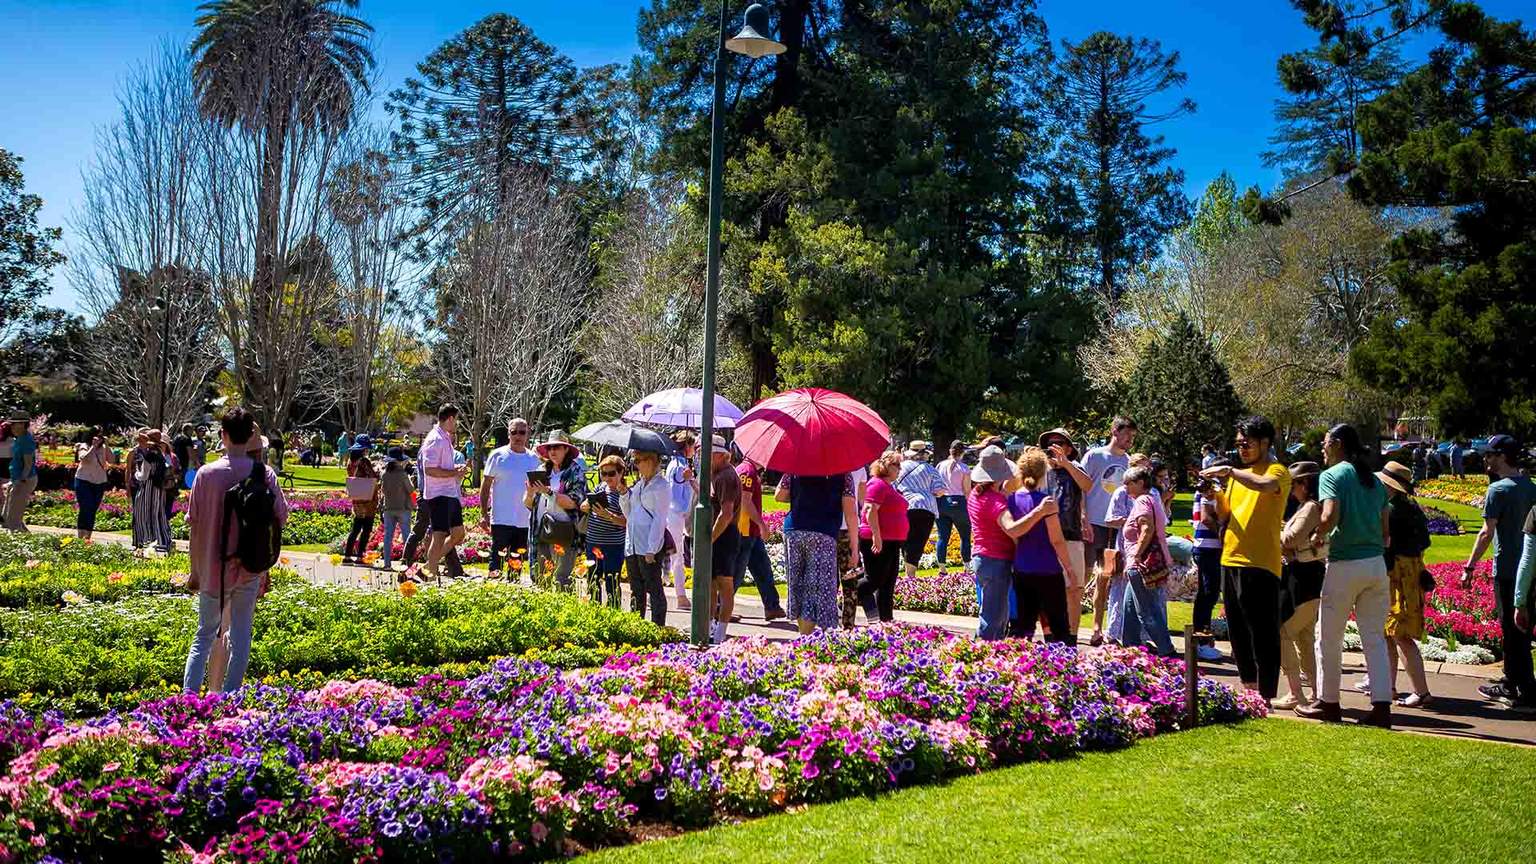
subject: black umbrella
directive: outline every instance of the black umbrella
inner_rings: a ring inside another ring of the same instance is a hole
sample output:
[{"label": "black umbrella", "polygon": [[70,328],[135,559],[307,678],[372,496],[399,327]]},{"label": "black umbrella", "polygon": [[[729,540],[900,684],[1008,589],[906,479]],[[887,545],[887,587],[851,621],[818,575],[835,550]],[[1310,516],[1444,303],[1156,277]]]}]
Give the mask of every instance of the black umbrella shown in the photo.
[{"label": "black umbrella", "polygon": [[609,421],[590,424],[573,433],[573,438],[601,445],[610,446],[622,449],[645,451],[668,455],[675,455],[677,451],[671,440],[655,431],[621,421]]}]

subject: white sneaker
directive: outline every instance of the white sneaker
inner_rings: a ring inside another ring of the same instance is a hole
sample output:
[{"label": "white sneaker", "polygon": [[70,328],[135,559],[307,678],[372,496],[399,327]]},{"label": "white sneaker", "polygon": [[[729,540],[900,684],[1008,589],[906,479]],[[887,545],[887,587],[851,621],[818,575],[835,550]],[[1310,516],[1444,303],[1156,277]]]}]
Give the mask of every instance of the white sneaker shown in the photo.
[{"label": "white sneaker", "polygon": [[720,621],[712,621],[710,627],[710,639],[713,644],[721,644],[724,640],[724,628]]},{"label": "white sneaker", "polygon": [[1198,645],[1196,654],[1199,659],[1206,662],[1218,662],[1225,658],[1223,653],[1213,645]]}]

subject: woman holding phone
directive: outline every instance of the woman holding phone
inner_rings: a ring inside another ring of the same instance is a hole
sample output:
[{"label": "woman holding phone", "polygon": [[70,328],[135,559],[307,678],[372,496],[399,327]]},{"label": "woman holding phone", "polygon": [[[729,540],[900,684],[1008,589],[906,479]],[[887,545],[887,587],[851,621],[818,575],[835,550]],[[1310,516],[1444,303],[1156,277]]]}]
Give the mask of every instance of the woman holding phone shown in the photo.
[{"label": "woman holding phone", "polygon": [[91,539],[96,519],[103,497],[109,486],[108,466],[115,462],[115,458],[98,428],[92,428],[87,442],[76,446],[77,465],[74,480],[74,489],[78,506],[77,523],[77,535],[79,539]]},{"label": "woman holding phone", "polygon": [[525,505],[531,509],[531,525],[536,536],[530,540],[533,550],[529,572],[536,586],[547,588],[554,584],[562,591],[572,591],[572,573],[581,538],[576,531],[575,519],[587,494],[587,482],[573,446],[563,431],[555,430],[534,450],[543,461],[542,471],[529,472]]},{"label": "woman holding phone", "polygon": [[603,602],[615,609],[620,608],[620,584],[624,566],[624,549],[627,521],[621,507],[621,498],[628,490],[624,477],[625,466],[622,457],[610,454],[599,463],[599,485],[581,504],[582,511],[588,514],[586,552],[591,565],[590,595],[593,602]]}]

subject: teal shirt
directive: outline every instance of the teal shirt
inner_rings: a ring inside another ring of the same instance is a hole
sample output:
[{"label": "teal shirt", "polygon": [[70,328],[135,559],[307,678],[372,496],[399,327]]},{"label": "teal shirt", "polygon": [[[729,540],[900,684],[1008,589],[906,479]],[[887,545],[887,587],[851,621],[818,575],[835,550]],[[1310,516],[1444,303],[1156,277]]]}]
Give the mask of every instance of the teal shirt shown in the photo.
[{"label": "teal shirt", "polygon": [[[24,480],[37,474],[36,460],[38,449],[34,438],[29,431],[13,439],[10,475],[13,480]],[[30,454],[32,458],[30,466],[24,467],[24,458]]]},{"label": "teal shirt", "polygon": [[1386,486],[1373,476],[1374,484],[1369,488],[1362,486],[1354,466],[1346,462],[1341,462],[1324,471],[1319,479],[1319,499],[1323,501],[1336,500],[1338,508],[1338,520],[1330,535],[1329,559],[1341,561],[1363,560],[1384,555],[1382,512],[1388,502]]},{"label": "teal shirt", "polygon": [[1523,528],[1526,518],[1536,501],[1536,485],[1526,476],[1518,475],[1497,480],[1488,487],[1483,510],[1483,519],[1498,519],[1493,541],[1495,580],[1514,581],[1523,546]]}]

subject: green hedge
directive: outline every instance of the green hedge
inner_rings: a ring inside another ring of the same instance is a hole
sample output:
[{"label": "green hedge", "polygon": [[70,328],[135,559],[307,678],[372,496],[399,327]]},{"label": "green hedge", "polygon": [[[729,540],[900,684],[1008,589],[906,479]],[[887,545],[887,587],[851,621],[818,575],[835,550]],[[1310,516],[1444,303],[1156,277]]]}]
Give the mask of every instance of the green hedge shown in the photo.
[{"label": "green hedge", "polygon": [[[452,676],[476,674],[491,658],[533,654],[561,666],[593,666],[617,651],[648,648],[683,639],[674,629],[657,627],[640,617],[565,595],[494,583],[460,583],[442,589],[421,588],[411,596],[313,585],[284,571],[276,571],[273,590],[258,603],[249,677],[285,676],[304,684],[335,678],[374,677],[404,684],[434,670]],[[175,577],[186,572],[186,558],[138,559],[119,547],[42,536],[0,536],[0,623],[0,699],[14,699],[28,708],[58,707],[73,713],[92,712],[176,689],[196,623],[195,598],[177,591]]]}]

